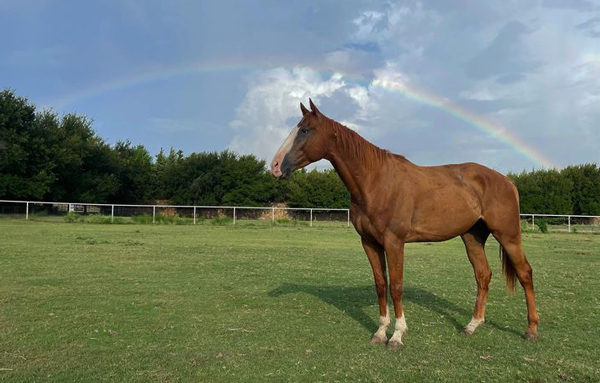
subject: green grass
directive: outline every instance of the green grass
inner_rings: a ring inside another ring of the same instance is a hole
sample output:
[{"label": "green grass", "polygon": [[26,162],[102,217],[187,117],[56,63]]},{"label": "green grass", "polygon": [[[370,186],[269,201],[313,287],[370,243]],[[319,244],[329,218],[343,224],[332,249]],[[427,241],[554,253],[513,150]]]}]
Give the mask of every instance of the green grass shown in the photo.
[{"label": "green grass", "polygon": [[[91,214],[85,215],[77,213],[70,213],[61,215],[57,214],[49,214],[45,212],[30,214],[29,220],[39,222],[50,222],[55,223],[59,222],[72,223],[107,224],[131,224],[146,225],[150,224],[193,225],[194,223],[193,217],[167,216],[159,214],[155,215],[154,222],[152,215],[145,214],[132,216],[116,216],[112,218],[110,215]],[[278,219],[273,221],[270,219],[250,219],[238,216],[235,222],[236,226],[257,226],[270,227],[274,226],[295,227],[310,227],[310,221],[299,219]],[[204,225],[225,226],[234,225],[233,218],[227,216],[211,218],[207,218],[202,216],[197,216],[196,221],[196,225]],[[348,227],[348,222],[343,220],[335,221],[313,219],[313,227]],[[14,220],[25,219],[24,215],[0,216],[0,220]]]},{"label": "green grass", "polygon": [[459,333],[470,318],[475,296],[475,281],[461,241],[407,245],[405,268],[405,310],[409,328],[402,351],[389,351],[368,341],[377,327],[378,315],[371,271],[356,234],[352,229],[235,225],[101,225],[1,219],[0,224],[0,381],[119,381],[136,382],[161,381],[247,381],[251,382],[312,381],[433,381],[580,382],[600,380],[600,296],[600,236],[577,234],[524,234],[524,245],[533,268],[541,320],[539,342],[530,343],[521,338],[526,328],[526,309],[521,289],[515,297],[506,296],[495,240],[489,240],[488,256],[493,272],[486,323],[471,338]]}]

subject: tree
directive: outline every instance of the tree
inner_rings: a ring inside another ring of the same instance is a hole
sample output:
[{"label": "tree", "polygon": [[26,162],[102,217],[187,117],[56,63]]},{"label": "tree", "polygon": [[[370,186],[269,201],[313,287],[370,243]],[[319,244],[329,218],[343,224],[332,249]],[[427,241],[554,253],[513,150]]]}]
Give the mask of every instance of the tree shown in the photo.
[{"label": "tree", "polygon": [[520,205],[522,213],[572,214],[573,208],[571,201],[571,192],[573,185],[572,181],[563,176],[558,170],[553,169],[549,170],[540,170],[528,173],[524,172],[520,174],[508,174],[517,187],[520,195]]},{"label": "tree", "polygon": [[600,169],[597,164],[585,164],[583,165],[569,166],[565,168],[561,172],[565,178],[569,179],[573,185],[571,193],[571,201],[573,208],[573,213],[580,215],[600,215]]},{"label": "tree", "polygon": [[181,168],[184,158],[182,150],[176,151],[172,148],[170,148],[169,154],[167,157],[162,149],[156,157],[154,168],[154,174],[153,179],[154,189],[153,194],[155,199],[164,200],[170,200],[176,194],[181,182]]},{"label": "tree", "polygon": [[13,199],[41,199],[45,196],[55,179],[53,162],[50,160],[47,146],[45,142],[45,133],[42,125],[36,123],[35,107],[23,98],[15,96],[14,92],[10,90],[0,91],[0,198]]},{"label": "tree", "polygon": [[259,206],[273,200],[273,184],[274,178],[265,171],[266,164],[264,160],[258,160],[254,155],[248,155],[238,156],[231,152],[226,151],[221,153],[223,165],[223,182],[226,190],[222,198],[222,204],[227,205]]},{"label": "tree", "polygon": [[230,151],[226,150],[219,153],[215,152],[205,153],[193,153],[187,157],[181,159],[177,167],[169,169],[165,168],[165,187],[172,202],[177,204],[216,205],[238,205],[257,206],[272,201],[274,196],[272,177],[265,172],[265,162],[252,155],[240,156]]},{"label": "tree", "polygon": [[[54,138],[48,142],[55,167],[56,182],[52,185],[49,195],[52,200],[63,201],[67,200],[75,202],[120,202],[112,198],[118,191],[120,186],[118,178],[118,157],[109,145],[95,133],[91,126],[91,122],[87,117],[71,114],[67,114],[61,118],[58,124],[58,131]],[[52,120],[51,116],[46,116],[47,122]]]},{"label": "tree", "polygon": [[308,172],[304,170],[294,173],[291,178],[288,187],[288,193],[286,199],[292,207],[311,207],[334,208],[348,208],[350,204],[350,195],[345,186],[337,174],[333,169],[322,171],[315,170]]},{"label": "tree", "polygon": [[123,142],[118,141],[114,149],[117,161],[115,169],[115,175],[117,179],[119,187],[115,194],[111,198],[112,201],[122,203],[147,203],[153,200],[153,178],[154,167],[152,157],[144,146],[140,145],[134,146],[128,141]]}]

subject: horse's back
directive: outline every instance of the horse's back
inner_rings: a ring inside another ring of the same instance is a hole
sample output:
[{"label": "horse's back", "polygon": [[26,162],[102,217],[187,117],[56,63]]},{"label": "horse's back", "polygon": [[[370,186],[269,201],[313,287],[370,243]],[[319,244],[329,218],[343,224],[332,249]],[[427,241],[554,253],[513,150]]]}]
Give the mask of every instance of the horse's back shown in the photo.
[{"label": "horse's back", "polygon": [[472,162],[465,163],[445,165],[430,167],[446,174],[451,178],[458,179],[463,186],[471,189],[480,198],[482,203],[489,202],[488,199],[516,200],[518,203],[518,193],[516,188],[509,178],[502,174],[494,170],[483,165]]}]

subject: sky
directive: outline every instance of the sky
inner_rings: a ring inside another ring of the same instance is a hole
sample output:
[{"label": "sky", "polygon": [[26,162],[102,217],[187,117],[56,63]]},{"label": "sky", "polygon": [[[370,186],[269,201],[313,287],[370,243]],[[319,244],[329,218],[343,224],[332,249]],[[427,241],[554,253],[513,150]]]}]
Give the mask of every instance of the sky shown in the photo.
[{"label": "sky", "polygon": [[230,149],[242,154],[253,154],[269,162],[283,140],[300,119],[299,103],[312,99],[323,113],[355,130],[380,147],[402,154],[420,166],[475,161],[503,172],[562,167],[572,164],[600,162],[600,0],[436,0],[424,1],[308,0],[222,1],[86,0],[0,0],[0,88],[10,88],[42,109],[51,109],[60,115],[73,112],[91,117],[96,132],[111,144],[123,139],[146,146],[153,155],[172,147],[185,153]]}]

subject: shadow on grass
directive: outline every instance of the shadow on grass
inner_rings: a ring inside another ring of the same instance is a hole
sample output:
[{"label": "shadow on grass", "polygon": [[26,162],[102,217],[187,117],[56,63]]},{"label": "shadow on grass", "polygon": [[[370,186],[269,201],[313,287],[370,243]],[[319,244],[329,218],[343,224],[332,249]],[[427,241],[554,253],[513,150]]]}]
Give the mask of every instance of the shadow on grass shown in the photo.
[{"label": "shadow on grass", "polygon": [[[310,294],[345,313],[369,331],[375,331],[378,327],[378,323],[365,313],[364,308],[376,304],[377,299],[374,286],[351,287],[335,286],[321,286],[284,283],[267,294],[272,297],[279,297],[283,295],[298,293]],[[457,330],[461,331],[471,317],[471,311],[461,307],[444,298],[438,296],[428,291],[415,287],[405,286],[402,300],[412,302],[426,309],[437,313],[453,324]],[[521,336],[517,330],[504,327],[492,321],[486,320],[486,324],[499,330]],[[456,316],[464,319],[464,323],[457,321]]]}]

